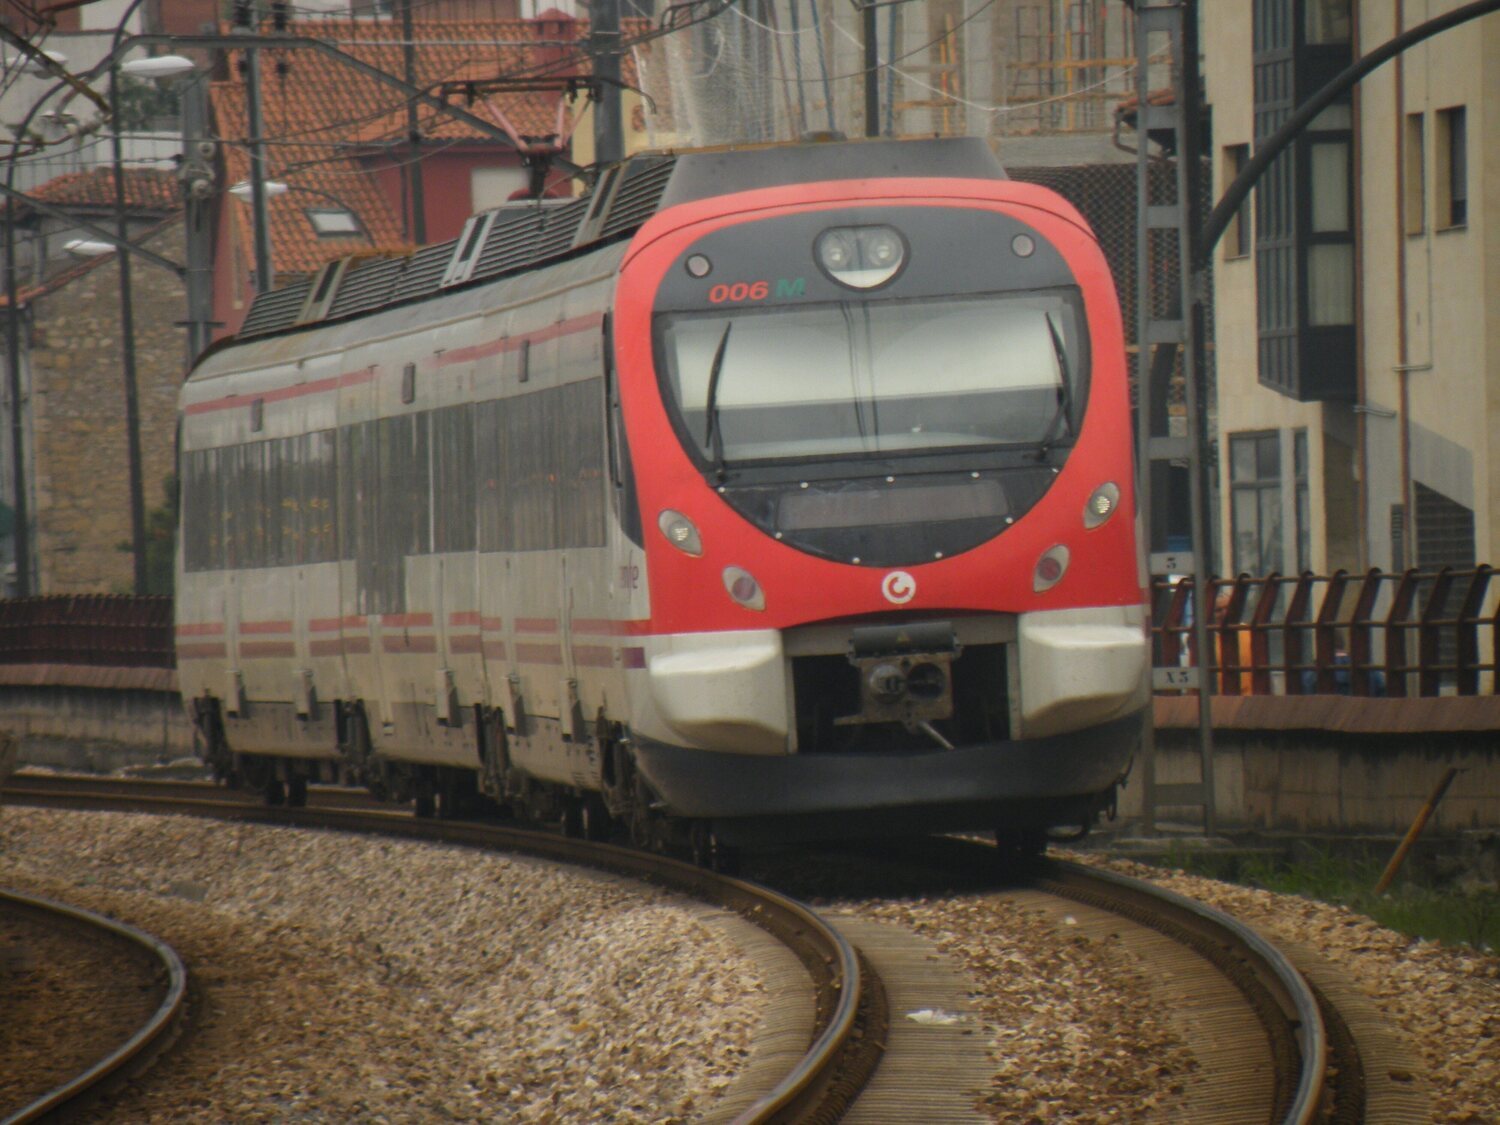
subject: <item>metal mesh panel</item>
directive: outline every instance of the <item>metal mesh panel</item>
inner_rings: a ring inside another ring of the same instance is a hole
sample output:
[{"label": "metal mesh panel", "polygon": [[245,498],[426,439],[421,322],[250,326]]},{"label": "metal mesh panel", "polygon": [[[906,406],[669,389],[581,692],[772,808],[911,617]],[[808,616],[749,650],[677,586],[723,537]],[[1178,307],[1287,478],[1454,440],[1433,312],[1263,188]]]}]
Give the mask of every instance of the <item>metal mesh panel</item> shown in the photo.
[{"label": "metal mesh panel", "polygon": [[473,274],[475,278],[490,276],[527,265],[534,260],[538,234],[545,213],[560,205],[553,203],[545,203],[541,205],[530,204],[501,212],[494,221]]},{"label": "metal mesh panel", "polygon": [[333,303],[324,319],[351,315],[379,307],[390,299],[408,262],[405,258],[388,258],[353,264],[346,273]]},{"label": "metal mesh panel", "polygon": [[310,279],[302,279],[285,287],[257,295],[240,331],[240,336],[253,336],[278,329],[293,323],[304,302],[311,284]]},{"label": "metal mesh panel", "polygon": [[669,159],[647,159],[632,162],[625,172],[626,178],[617,190],[600,234],[601,240],[608,240],[633,230],[641,225],[654,213],[676,161]]},{"label": "metal mesh panel", "polygon": [[399,280],[394,296],[395,300],[429,295],[438,291],[440,282],[453,252],[456,240],[446,242],[422,248],[410,258],[408,268]]},{"label": "metal mesh panel", "polygon": [[563,205],[543,210],[535,248],[535,257],[539,261],[565,253],[572,249],[578,226],[587,211],[590,200],[584,197]]}]

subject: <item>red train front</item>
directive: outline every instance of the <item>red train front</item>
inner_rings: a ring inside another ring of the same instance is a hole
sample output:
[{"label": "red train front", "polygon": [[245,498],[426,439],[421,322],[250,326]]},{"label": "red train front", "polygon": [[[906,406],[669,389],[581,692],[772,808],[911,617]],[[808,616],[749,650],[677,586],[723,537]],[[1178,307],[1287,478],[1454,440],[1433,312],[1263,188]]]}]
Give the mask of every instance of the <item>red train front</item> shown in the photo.
[{"label": "red train front", "polygon": [[658,211],[632,239],[620,270],[613,315],[615,476],[620,518],[639,540],[650,615],[638,621],[645,665],[627,678],[630,752],[656,803],[676,815],[710,820],[730,838],[808,836],[894,829],[989,828],[1021,838],[1050,826],[1091,824],[1129,767],[1148,696],[1148,660],[1137,549],[1125,361],[1118,302],[1103,254],[1078,213],[1053,192],[1008,180],[978,144],[848,144],[681,155]]}]

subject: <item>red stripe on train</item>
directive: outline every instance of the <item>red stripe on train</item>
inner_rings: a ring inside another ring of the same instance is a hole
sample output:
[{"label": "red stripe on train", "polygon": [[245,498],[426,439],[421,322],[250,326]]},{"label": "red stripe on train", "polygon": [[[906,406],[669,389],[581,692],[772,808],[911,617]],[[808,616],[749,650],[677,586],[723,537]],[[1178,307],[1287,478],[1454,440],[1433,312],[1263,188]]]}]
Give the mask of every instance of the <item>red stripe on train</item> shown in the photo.
[{"label": "red stripe on train", "polygon": [[223,659],[226,654],[226,647],[224,643],[191,643],[187,644],[179,644],[176,649],[178,660],[213,659]]},{"label": "red stripe on train", "polygon": [[295,654],[295,647],[292,641],[244,641],[239,644],[239,654],[242,659],[292,658]]},{"label": "red stripe on train", "polygon": [[515,649],[515,659],[517,663],[532,664],[562,665],[562,648],[558,645],[532,644],[516,644]]}]

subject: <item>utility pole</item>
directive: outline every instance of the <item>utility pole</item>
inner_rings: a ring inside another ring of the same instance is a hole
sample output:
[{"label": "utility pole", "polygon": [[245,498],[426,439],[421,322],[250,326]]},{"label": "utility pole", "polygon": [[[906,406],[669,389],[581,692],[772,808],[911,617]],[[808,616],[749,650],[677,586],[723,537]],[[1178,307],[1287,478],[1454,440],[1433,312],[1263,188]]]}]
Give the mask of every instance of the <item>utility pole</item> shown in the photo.
[{"label": "utility pole", "polygon": [[210,159],[214,144],[207,139],[207,74],[193,74],[182,90],[182,112],[184,159],[179,174],[183,195],[186,232],[186,270],[184,278],[188,308],[187,327],[187,361],[189,368],[208,345],[212,328],[212,241],[210,200],[213,193],[213,175]]},{"label": "utility pole", "polygon": [[867,137],[878,137],[881,133],[880,126],[879,69],[877,23],[877,6],[874,0],[865,0],[861,5],[864,85],[864,103],[865,133]]},{"label": "utility pole", "polygon": [[600,79],[598,101],[595,107],[595,162],[601,166],[621,161],[625,155],[621,116],[620,13],[620,0],[594,0],[591,7],[590,52],[594,77]]},{"label": "utility pole", "polygon": [[[18,283],[15,258],[16,252],[15,195],[6,194],[4,237],[7,308],[6,328],[7,394],[9,400],[13,498],[13,534],[15,577],[15,597],[28,597],[31,593],[31,557],[26,489],[25,428],[23,415],[20,334],[25,322],[19,307]],[[10,169],[13,175],[16,154],[13,147]],[[19,147],[19,137],[12,143]]]},{"label": "utility pole", "polygon": [[[408,152],[407,176],[410,210],[407,227],[407,237],[418,245],[426,244],[425,200],[421,156],[422,139],[416,99],[408,97],[406,101]],[[404,81],[410,87],[417,86],[412,0],[401,0]]]},{"label": "utility pole", "polygon": [[[120,288],[121,354],[125,399],[128,495],[133,563],[133,590],[138,595],[146,594],[147,587],[146,542],[142,456],[138,396],[130,254],[122,249],[116,251]],[[123,244],[129,241],[119,105],[120,72],[117,57],[112,59],[110,67],[110,102],[113,170],[117,236]]]},{"label": "utility pole", "polygon": [[[245,47],[244,52],[244,75],[250,168],[250,185],[254,229],[253,234],[255,255],[255,288],[258,294],[269,291],[274,285],[274,271],[271,256],[269,221],[265,183],[267,175],[265,160],[261,98],[259,51],[254,47]],[[235,21],[237,29],[249,34],[256,32],[256,0],[235,0]]]},{"label": "utility pole", "polygon": [[[1211,547],[1206,534],[1208,492],[1203,475],[1206,402],[1202,401],[1201,353],[1194,345],[1200,321],[1194,288],[1195,198],[1199,188],[1199,92],[1196,0],[1137,0],[1137,303],[1137,416],[1140,469],[1138,491],[1151,575],[1192,575],[1195,667],[1152,669],[1152,686],[1198,691],[1200,780],[1169,785],[1156,781],[1154,725],[1148,717],[1142,748],[1143,800],[1146,831],[1154,831],[1160,807],[1201,807],[1204,833],[1212,836],[1216,829],[1211,697],[1214,661],[1208,629],[1207,577],[1212,572]],[[1153,485],[1169,481],[1168,466],[1186,461],[1188,468],[1192,552],[1172,552],[1152,535],[1166,526],[1152,518],[1153,506],[1166,498],[1153,496]],[[1151,204],[1151,133],[1169,133],[1175,154],[1174,201]],[[1153,36],[1170,44],[1174,96],[1168,104],[1152,104],[1148,65],[1154,54]],[[1172,371],[1180,354],[1184,385],[1187,435],[1174,436],[1167,432],[1165,401]],[[1167,296],[1167,313],[1157,313],[1153,282],[1166,271],[1166,261],[1157,261],[1152,249],[1163,242],[1174,244],[1179,290]]]}]

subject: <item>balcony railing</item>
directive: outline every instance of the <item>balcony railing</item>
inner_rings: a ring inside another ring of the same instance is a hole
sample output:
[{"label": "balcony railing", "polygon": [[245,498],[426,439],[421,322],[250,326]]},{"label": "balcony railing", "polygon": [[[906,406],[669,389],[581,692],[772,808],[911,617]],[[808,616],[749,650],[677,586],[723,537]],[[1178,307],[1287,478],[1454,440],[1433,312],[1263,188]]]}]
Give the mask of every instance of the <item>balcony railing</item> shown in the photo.
[{"label": "balcony railing", "polygon": [[[1211,580],[1209,603],[1215,609],[1209,630],[1213,648],[1212,691],[1227,695],[1264,694],[1287,695],[1337,694],[1398,697],[1496,694],[1496,668],[1500,661],[1500,583],[1491,583],[1495,570],[1484,564],[1472,570],[1423,572],[1311,575]],[[1192,664],[1191,578],[1154,583],[1152,611],[1155,666],[1171,668]]]},{"label": "balcony railing", "polygon": [[121,668],[175,668],[172,598],[146,597],[104,595],[72,595],[0,600],[0,665],[82,665]]}]

